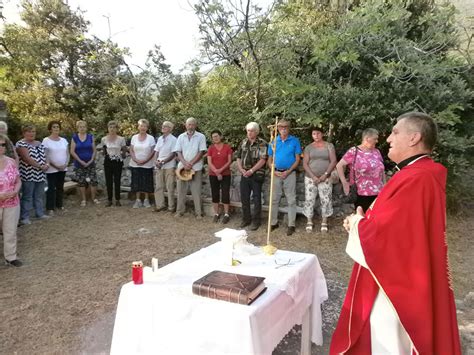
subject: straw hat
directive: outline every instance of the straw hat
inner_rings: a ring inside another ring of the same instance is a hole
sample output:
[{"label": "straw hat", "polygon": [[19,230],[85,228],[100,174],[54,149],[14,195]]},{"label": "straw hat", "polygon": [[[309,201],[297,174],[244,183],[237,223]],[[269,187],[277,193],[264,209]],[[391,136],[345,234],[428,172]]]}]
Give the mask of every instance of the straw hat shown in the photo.
[{"label": "straw hat", "polygon": [[184,167],[183,167],[176,169],[176,174],[178,178],[179,179],[183,181],[188,181],[192,179],[195,172],[193,169],[189,170],[184,169]]}]

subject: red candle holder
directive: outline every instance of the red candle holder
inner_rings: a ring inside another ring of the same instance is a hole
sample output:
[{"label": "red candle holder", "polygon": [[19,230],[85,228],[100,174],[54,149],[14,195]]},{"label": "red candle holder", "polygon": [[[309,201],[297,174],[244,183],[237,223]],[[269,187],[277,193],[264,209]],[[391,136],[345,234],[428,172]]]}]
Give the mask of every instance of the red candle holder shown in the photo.
[{"label": "red candle holder", "polygon": [[134,283],[135,284],[143,284],[143,262],[141,261],[137,261],[132,263],[132,280]]}]

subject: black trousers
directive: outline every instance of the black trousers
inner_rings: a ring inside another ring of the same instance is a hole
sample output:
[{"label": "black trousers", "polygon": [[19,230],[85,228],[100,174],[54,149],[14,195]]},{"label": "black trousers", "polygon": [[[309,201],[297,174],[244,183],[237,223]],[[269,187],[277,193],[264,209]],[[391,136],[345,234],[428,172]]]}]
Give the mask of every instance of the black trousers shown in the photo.
[{"label": "black trousers", "polygon": [[[230,193],[231,177],[230,175],[222,177],[222,180],[218,180],[217,176],[209,175],[210,184],[211,188],[212,202],[217,203],[221,202],[224,204],[230,204]],[[221,194],[222,190],[222,202],[220,198]]]},{"label": "black trousers", "polygon": [[377,197],[377,195],[369,196],[367,196],[357,195],[357,198],[354,204],[356,210],[358,206],[361,206],[365,214],[366,211],[367,212],[368,209],[372,203]]},{"label": "black trousers", "polygon": [[53,210],[58,207],[59,209],[63,207],[64,183],[66,171],[62,171],[61,172],[49,173],[46,174],[48,187],[46,194],[46,210]]},{"label": "black trousers", "polygon": [[[249,223],[251,222],[255,224],[260,225],[261,221],[261,194],[262,190],[263,180],[258,177],[257,178],[253,175],[249,177],[241,176],[240,188],[242,208],[243,221]],[[251,215],[251,209],[250,200],[251,192],[254,208],[253,215]]]},{"label": "black trousers", "polygon": [[113,196],[113,192],[115,192],[115,200],[118,201],[120,200],[121,184],[121,179],[123,164],[123,162],[121,161],[110,160],[107,156],[104,160],[104,171],[106,183],[107,192],[108,200],[112,202]]}]

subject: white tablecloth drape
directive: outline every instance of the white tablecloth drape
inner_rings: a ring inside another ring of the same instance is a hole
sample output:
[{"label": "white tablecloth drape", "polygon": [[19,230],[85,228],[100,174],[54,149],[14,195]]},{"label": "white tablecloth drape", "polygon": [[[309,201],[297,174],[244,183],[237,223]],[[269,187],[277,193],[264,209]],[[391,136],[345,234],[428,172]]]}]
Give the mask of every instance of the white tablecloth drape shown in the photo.
[{"label": "white tablecloth drape", "polygon": [[[116,316],[111,349],[111,354],[240,354],[270,354],[273,350],[294,325],[302,323],[303,316],[312,304],[311,315],[312,326],[311,340],[318,345],[322,345],[321,303],[327,299],[327,290],[325,278],[315,255],[285,251],[278,251],[273,257],[261,254],[239,258],[243,264],[234,267],[222,265],[221,251],[222,247],[219,242],[164,267],[154,274],[146,270],[144,285],[125,284],[121,289]],[[267,291],[249,306],[210,299],[192,294],[192,283],[212,270],[217,270],[265,277]]]}]

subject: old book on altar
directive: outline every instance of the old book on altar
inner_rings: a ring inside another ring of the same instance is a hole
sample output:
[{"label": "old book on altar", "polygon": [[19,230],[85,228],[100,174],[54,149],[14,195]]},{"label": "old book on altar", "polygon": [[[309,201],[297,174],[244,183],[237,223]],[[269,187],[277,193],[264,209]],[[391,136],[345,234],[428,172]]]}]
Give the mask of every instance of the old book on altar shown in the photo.
[{"label": "old book on altar", "polygon": [[192,292],[197,295],[220,300],[247,305],[251,304],[254,300],[266,290],[263,277],[244,275],[219,271],[213,271],[193,283],[192,288]]}]

